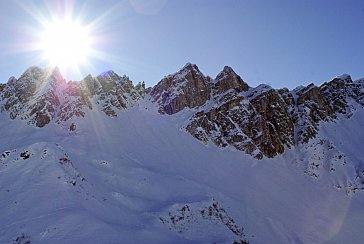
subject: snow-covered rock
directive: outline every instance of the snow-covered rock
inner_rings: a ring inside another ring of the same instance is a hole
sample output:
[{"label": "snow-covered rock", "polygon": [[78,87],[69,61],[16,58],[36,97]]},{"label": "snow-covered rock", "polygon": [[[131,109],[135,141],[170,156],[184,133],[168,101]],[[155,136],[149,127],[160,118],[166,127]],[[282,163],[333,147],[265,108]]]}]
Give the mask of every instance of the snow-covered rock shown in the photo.
[{"label": "snow-covered rock", "polygon": [[185,129],[196,138],[207,144],[209,140],[221,147],[231,146],[259,158],[264,156],[271,157],[284,153],[285,149],[301,143],[306,143],[317,135],[319,123],[323,121],[334,121],[338,114],[345,114],[348,118],[356,109],[355,104],[364,105],[363,99],[364,93],[360,83],[353,83],[349,75],[345,75],[323,84],[319,88],[312,83],[306,87],[299,87],[291,91],[287,89],[276,90],[266,85],[262,85],[248,90],[241,90],[231,89],[221,94],[218,93],[195,113]]},{"label": "snow-covered rock", "polygon": [[66,82],[57,68],[48,68],[43,70],[37,67],[31,67],[24,72],[19,79],[12,77],[9,79],[8,83],[2,86],[0,97],[1,111],[6,111],[12,119],[19,118],[26,121],[30,124],[34,124],[38,127],[42,127],[52,122],[63,123],[74,117],[83,117],[85,114],[85,110],[93,109],[92,103],[97,103],[108,116],[116,117],[116,110],[120,110],[134,105],[140,99],[145,95],[145,86],[141,84],[134,86],[127,76],[120,76],[112,71],[105,72],[94,78],[89,75],[79,82],[70,81]]}]

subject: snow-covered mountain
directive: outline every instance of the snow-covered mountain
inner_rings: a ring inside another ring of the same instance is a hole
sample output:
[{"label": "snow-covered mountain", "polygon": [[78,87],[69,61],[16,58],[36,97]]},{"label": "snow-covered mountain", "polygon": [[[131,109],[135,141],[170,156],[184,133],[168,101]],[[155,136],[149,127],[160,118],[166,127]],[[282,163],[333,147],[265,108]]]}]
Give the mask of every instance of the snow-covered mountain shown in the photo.
[{"label": "snow-covered mountain", "polygon": [[0,243],[183,243],[361,243],[364,236],[362,232],[364,213],[364,79],[353,81],[349,75],[340,76],[319,86],[311,85],[294,89],[275,89],[267,85],[252,88],[227,65],[215,78],[204,75],[196,65],[188,63],[180,71],[165,77],[153,88],[145,88],[144,83],[133,84],[127,76],[120,76],[112,71],[104,72],[96,77],[88,76],[78,82],[66,82],[57,68],[30,67],[19,78],[11,77],[7,83],[0,85],[0,211]]}]

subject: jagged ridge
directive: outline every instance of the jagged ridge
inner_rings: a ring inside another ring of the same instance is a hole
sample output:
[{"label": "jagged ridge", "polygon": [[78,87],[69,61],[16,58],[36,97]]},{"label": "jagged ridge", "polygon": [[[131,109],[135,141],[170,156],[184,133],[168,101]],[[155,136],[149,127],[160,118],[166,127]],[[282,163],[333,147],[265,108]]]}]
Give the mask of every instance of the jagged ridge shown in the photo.
[{"label": "jagged ridge", "polygon": [[264,156],[273,157],[284,152],[286,148],[290,148],[297,144],[306,143],[317,135],[317,128],[320,121],[331,121],[336,118],[338,114],[344,114],[349,118],[355,109],[348,101],[352,100],[359,105],[364,106],[363,93],[363,81],[359,81],[354,83],[349,75],[343,75],[323,84],[318,87],[313,84],[290,91],[286,89],[275,89],[266,85],[261,85],[256,88],[250,88],[230,67],[226,67],[213,79],[203,75],[195,65],[187,64],[180,71],[161,80],[151,91],[152,101],[158,103],[160,113],[174,114],[186,108],[195,108],[195,113],[185,127],[188,132],[197,139],[206,143],[210,141],[221,147],[226,147],[230,145],[259,159]]},{"label": "jagged ridge", "polygon": [[1,112],[7,111],[11,119],[19,118],[28,121],[29,124],[34,124],[38,127],[42,127],[53,121],[57,123],[62,123],[67,121],[74,117],[84,117],[86,109],[92,110],[97,103],[106,114],[113,117],[117,116],[115,109],[121,109],[132,106],[138,100],[143,97],[145,88],[144,83],[139,83],[135,87],[127,76],[120,76],[112,71],[105,72],[96,77],[89,75],[80,82],[66,82],[57,68],[48,68],[43,70],[37,67],[31,67],[23,73],[19,79],[11,77],[7,83],[1,87],[0,100]]},{"label": "jagged ridge", "polygon": [[150,99],[158,108],[159,113],[172,115],[186,108],[193,109],[193,114],[184,128],[195,138],[205,143],[212,142],[221,147],[231,146],[260,159],[264,156],[273,157],[284,152],[286,148],[291,148],[298,144],[306,143],[317,134],[318,126],[321,121],[332,121],[340,114],[350,117],[356,108],[349,101],[364,107],[363,79],[354,83],[349,75],[343,75],[323,84],[318,87],[313,84],[303,87],[299,87],[291,91],[287,89],[275,89],[266,85],[261,85],[255,88],[249,87],[233,69],[227,66],[213,79],[203,74],[195,64],[187,63],[183,68],[174,74],[165,77],[151,89],[145,90],[145,83],[139,83],[135,86],[127,76],[120,76],[111,70],[94,77],[89,75],[79,82],[66,82],[57,68],[48,68],[43,70],[37,67],[32,67],[25,71],[18,80],[12,76],[7,84],[0,86],[0,101],[1,111],[6,111],[12,119],[19,118],[39,127],[43,127],[51,122],[60,123],[70,122],[72,117],[84,117],[86,110],[92,110],[96,106],[110,117],[117,117],[117,111],[134,106],[150,91]]}]

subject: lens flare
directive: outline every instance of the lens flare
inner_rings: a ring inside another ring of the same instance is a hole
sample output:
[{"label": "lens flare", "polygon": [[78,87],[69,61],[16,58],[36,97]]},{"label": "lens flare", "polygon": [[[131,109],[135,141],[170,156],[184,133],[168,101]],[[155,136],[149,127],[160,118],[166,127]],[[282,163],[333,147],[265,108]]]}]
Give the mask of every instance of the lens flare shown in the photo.
[{"label": "lens flare", "polygon": [[[124,56],[109,51],[110,46],[120,42],[120,38],[115,38],[114,32],[114,28],[120,28],[120,23],[125,24],[132,16],[125,18],[128,5],[128,1],[121,1],[114,4],[109,4],[109,7],[95,14],[88,4],[73,0],[65,1],[44,1],[43,4],[37,4],[33,1],[18,1],[19,6],[30,16],[32,21],[19,25],[19,36],[9,49],[9,53],[25,53],[32,54],[27,56],[31,65],[38,65],[42,67],[57,66],[61,72],[63,76],[70,80],[79,80],[84,78],[88,74],[95,72],[99,72],[100,67],[108,67],[117,65],[132,66],[129,59]],[[122,28],[117,30],[122,33]],[[124,39],[129,38],[126,34]],[[111,16],[118,16],[117,18]]]},{"label": "lens flare", "polygon": [[39,49],[43,51],[43,58],[49,61],[52,66],[57,66],[62,69],[73,68],[78,66],[84,64],[91,53],[91,38],[86,27],[76,22],[68,21],[56,21],[54,22],[49,22],[45,23],[43,32],[41,32],[40,37]]}]

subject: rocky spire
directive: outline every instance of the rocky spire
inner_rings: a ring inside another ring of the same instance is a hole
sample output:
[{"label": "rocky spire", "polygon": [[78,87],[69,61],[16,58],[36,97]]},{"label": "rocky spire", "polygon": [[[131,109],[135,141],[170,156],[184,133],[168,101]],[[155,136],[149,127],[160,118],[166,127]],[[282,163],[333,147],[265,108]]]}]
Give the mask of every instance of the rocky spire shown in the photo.
[{"label": "rocky spire", "polygon": [[211,79],[203,75],[195,64],[187,63],[184,67],[177,72],[164,78],[152,89],[151,94],[153,101],[158,103],[160,107],[159,111],[162,113],[173,114],[180,111],[186,107],[191,108],[197,107],[202,105],[210,98],[211,86]]},{"label": "rocky spire", "polygon": [[221,72],[217,75],[215,79],[214,92],[216,94],[220,94],[225,92],[230,89],[234,89],[239,92],[246,91],[249,89],[249,86],[242,80],[240,76],[236,74],[234,70],[230,67],[229,66],[225,66]]}]

